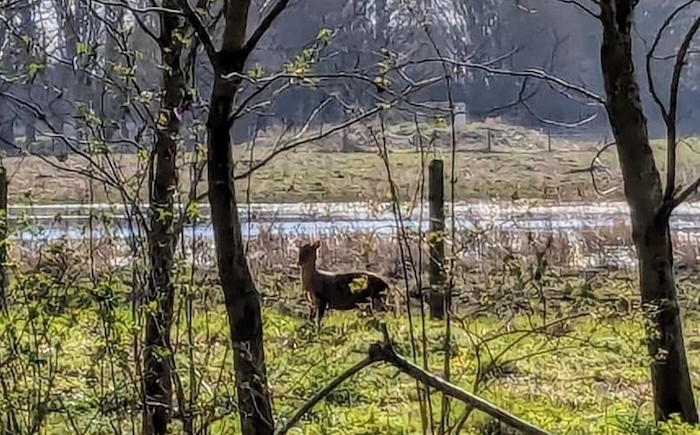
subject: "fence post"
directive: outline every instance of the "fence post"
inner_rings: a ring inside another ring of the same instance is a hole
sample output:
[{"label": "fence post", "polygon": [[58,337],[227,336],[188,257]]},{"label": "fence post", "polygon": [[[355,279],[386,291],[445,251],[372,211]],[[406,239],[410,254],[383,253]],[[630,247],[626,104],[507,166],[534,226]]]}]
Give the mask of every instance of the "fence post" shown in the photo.
[{"label": "fence post", "polygon": [[8,214],[8,200],[7,177],[7,172],[5,167],[0,164],[0,310],[5,311],[8,309],[7,298],[7,293],[8,283],[6,267],[7,259],[7,239],[8,233],[7,228]]},{"label": "fence post", "polygon": [[443,319],[445,314],[444,304],[445,294],[445,278],[444,264],[445,258],[444,239],[445,233],[444,190],[444,165],[441,159],[433,159],[429,165],[429,202],[430,228],[428,240],[429,248],[429,275],[430,289],[427,300],[430,310],[430,316],[434,319]]}]

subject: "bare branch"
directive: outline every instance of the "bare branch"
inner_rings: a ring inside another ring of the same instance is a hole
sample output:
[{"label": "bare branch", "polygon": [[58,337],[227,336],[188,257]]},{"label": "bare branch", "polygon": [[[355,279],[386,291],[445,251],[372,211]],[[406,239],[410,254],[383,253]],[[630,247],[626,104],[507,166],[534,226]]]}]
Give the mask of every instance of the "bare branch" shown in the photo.
[{"label": "bare branch", "polygon": [[286,8],[290,0],[278,0],[272,9],[263,19],[259,25],[255,30],[249,39],[244,45],[242,49],[244,56],[248,56],[255,48],[260,40],[268,30],[276,19]]},{"label": "bare branch", "polygon": [[539,69],[511,70],[491,67],[483,64],[446,58],[428,58],[416,61],[409,61],[399,66],[400,67],[430,63],[444,63],[465,68],[479,70],[491,74],[518,77],[528,77],[538,79],[567,90],[574,92],[592,101],[598,105],[605,105],[606,101],[603,97],[581,86],[576,85],[565,80],[559,78]]},{"label": "bare branch", "polygon": [[[666,61],[676,57],[676,56],[675,52],[674,54],[670,54],[662,56],[654,56],[653,59],[655,60],[662,61]],[[696,49],[688,51],[688,55],[695,55],[700,54],[700,50]]]},{"label": "bare branch", "polygon": [[[577,0],[556,0],[562,3],[571,4],[577,8],[581,10],[590,16],[594,18],[599,19],[600,15],[589,8],[579,1]],[[594,1],[592,2],[597,4],[597,0],[591,0]]]},{"label": "bare branch", "polygon": [[314,394],[303,406],[297,410],[281,428],[275,431],[275,435],[284,435],[308,412],[320,401],[329,394],[342,383],[356,374],[365,368],[379,361],[376,355],[371,355],[345,371],[338,376],[326,386]]},{"label": "bare branch", "polygon": [[682,191],[674,198],[670,204],[670,211],[681,204],[689,198],[693,194],[697,192],[700,187],[700,178],[698,178],[690,185],[686,189]]},{"label": "bare branch", "polygon": [[332,128],[325,130],[321,133],[312,137],[301,138],[292,141],[282,146],[277,148],[262,159],[245,172],[234,176],[234,180],[243,179],[250,176],[254,171],[258,170],[266,165],[277,156],[283,153],[294,149],[300,146],[316,140],[321,139],[354,124],[362,120],[370,117],[379,112],[381,109],[377,107],[366,112],[343,123],[337,125]]},{"label": "bare branch", "polygon": [[665,122],[666,122],[668,116],[666,108],[660,98],[656,89],[651,70],[651,62],[654,58],[654,54],[666,28],[668,27],[676,15],[684,9],[699,0],[688,0],[675,9],[664,21],[658,31],[646,56],[646,72],[649,89],[653,99],[661,112]]},{"label": "bare branch", "polygon": [[134,14],[147,13],[164,13],[182,16],[186,15],[183,12],[183,11],[156,6],[152,7],[145,7],[141,8],[129,5],[125,2],[115,2],[103,0],[93,0],[97,3],[107,6],[122,8],[128,10]]},{"label": "bare branch", "polygon": [[680,81],[682,73],[686,64],[687,54],[693,39],[700,28],[700,16],[698,16],[686,34],[677,54],[674,66],[670,90],[667,126],[667,177],[664,198],[672,198],[676,188],[675,184],[676,180],[677,140],[677,116]]},{"label": "bare branch", "polygon": [[[598,187],[596,180],[595,173],[596,165],[600,163],[600,156],[609,148],[617,144],[615,141],[610,143],[606,144],[597,151],[594,157],[591,162],[590,167],[590,172],[593,186],[596,192],[597,193],[602,196],[606,195],[618,189],[621,186],[615,186],[605,191],[601,191]],[[604,166],[603,169],[607,169]]]},{"label": "bare branch", "polygon": [[204,46],[210,60],[214,65],[218,65],[218,53],[214,45],[211,37],[209,33],[194,9],[189,5],[188,0],[178,0],[181,6],[185,15],[194,29],[200,41]]},{"label": "bare branch", "polygon": [[585,125],[591,122],[597,118],[598,114],[594,113],[585,118],[579,120],[572,123],[568,123],[556,121],[539,116],[535,112],[526,101],[522,101],[523,106],[529,114],[536,118],[541,123],[558,127],[573,128],[580,127]]},{"label": "bare branch", "polygon": [[605,151],[617,143],[613,142],[606,144],[598,150],[592,159],[590,164],[586,167],[579,168],[568,170],[565,174],[590,173],[594,189],[598,195],[605,195],[619,188],[619,185],[605,191],[601,191],[598,187],[595,175],[596,171],[601,170],[607,172],[609,168],[601,162],[600,157]]}]

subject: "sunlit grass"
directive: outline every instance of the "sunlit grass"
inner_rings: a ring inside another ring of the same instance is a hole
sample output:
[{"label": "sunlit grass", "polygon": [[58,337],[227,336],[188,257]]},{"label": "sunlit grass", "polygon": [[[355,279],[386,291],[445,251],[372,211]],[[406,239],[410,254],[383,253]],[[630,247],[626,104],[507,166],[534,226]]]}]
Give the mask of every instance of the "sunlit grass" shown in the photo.
[{"label": "sunlit grass", "polygon": [[[610,434],[652,433],[651,393],[641,325],[637,317],[610,319],[588,317],[554,324],[544,333],[531,332],[544,324],[536,317],[517,316],[507,320],[486,316],[453,324],[452,382],[471,392],[478,369],[494,364],[479,384],[479,395],[553,433]],[[138,327],[127,308],[119,307],[107,318],[94,306],[51,316],[37,311],[32,322],[25,322],[30,311],[22,308],[0,323],[3,342],[0,358],[8,357],[9,326],[26,349],[37,348],[39,353],[24,353],[20,359],[2,367],[4,379],[12,379],[7,369],[24,367],[31,372],[16,372],[14,404],[42,390],[52,412],[47,419],[50,434],[71,434],[70,423],[93,434],[113,433],[112,425],[127,429],[139,423],[137,365],[131,342]],[[331,312],[317,331],[306,320],[266,308],[263,313],[269,381],[278,423],[293,413],[308,397],[354,363],[365,357],[370,344],[381,339],[374,320],[354,312]],[[305,417],[293,433],[318,434],[421,433],[421,420],[415,381],[384,364],[374,365],[345,383]],[[233,407],[235,396],[227,320],[222,306],[199,307],[191,323],[191,348],[184,313],[179,309],[174,334],[176,372],[188,398],[193,368],[196,378],[197,410],[215,410],[224,416],[212,425],[211,434],[231,433],[237,429],[238,419]],[[442,376],[444,324],[426,319],[426,337],[429,371]],[[397,350],[412,360],[408,319],[383,312],[378,317],[386,323]],[[486,434],[493,423],[483,415],[474,412],[463,433]],[[696,387],[700,385],[700,348],[690,345],[688,353]],[[422,323],[414,317],[413,334],[417,338],[418,364],[422,365]],[[698,337],[700,322],[690,317],[685,322],[686,337]],[[435,393],[431,396],[435,419],[439,418],[440,395]],[[453,404],[454,420],[465,408],[460,404]],[[28,362],[32,357],[44,363]]]}]

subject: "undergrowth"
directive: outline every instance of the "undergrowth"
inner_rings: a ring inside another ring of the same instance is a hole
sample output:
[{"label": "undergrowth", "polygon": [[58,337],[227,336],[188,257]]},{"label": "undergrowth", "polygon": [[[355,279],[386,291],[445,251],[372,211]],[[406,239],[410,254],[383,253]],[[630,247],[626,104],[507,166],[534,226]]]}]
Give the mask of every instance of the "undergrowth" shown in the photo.
[{"label": "undergrowth", "polygon": [[[634,314],[620,316],[603,305],[553,316],[523,312],[506,315],[470,315],[459,311],[454,318],[451,382],[478,394],[518,416],[557,434],[690,434],[694,432],[678,423],[654,426],[641,320]],[[142,311],[133,311],[123,299],[129,285],[113,279],[85,288],[82,304],[74,304],[49,277],[38,275],[14,283],[15,296],[24,298],[22,304],[0,319],[0,371],[4,393],[0,403],[0,413],[5,424],[11,414],[26,430],[36,426],[41,434],[105,434],[138,432],[140,425],[139,361]],[[265,349],[275,414],[279,424],[315,392],[347,368],[366,356],[370,344],[382,339],[376,325],[385,321],[398,352],[413,359],[407,315],[388,312],[371,317],[357,312],[331,312],[318,330],[300,315],[268,306],[264,310]],[[236,433],[238,422],[227,319],[221,304],[183,286],[173,331],[173,344],[177,405],[172,433],[181,433],[183,421],[190,417],[196,427],[208,426],[210,434]],[[416,382],[386,365],[375,365],[363,371],[339,387],[307,415],[291,433],[318,434],[413,434],[422,432]],[[428,351],[428,371],[441,376],[444,324],[426,319],[425,347]],[[684,316],[691,373],[700,370],[700,317],[694,310]],[[461,434],[503,434],[512,433],[476,411],[467,418]],[[423,339],[420,323],[414,317],[413,332],[417,338],[417,363],[422,366]],[[451,424],[456,424],[465,407],[453,403]],[[434,416],[439,419],[439,394],[431,393]],[[700,385],[699,375],[693,375],[695,386]],[[164,359],[172,354],[163,349]]]}]

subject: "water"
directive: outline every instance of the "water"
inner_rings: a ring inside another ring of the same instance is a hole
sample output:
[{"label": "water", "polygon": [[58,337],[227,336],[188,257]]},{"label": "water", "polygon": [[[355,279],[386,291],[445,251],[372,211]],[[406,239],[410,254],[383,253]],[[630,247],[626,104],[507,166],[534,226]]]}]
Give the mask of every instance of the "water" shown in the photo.
[{"label": "water", "polygon": [[[581,243],[581,229],[598,229],[629,224],[628,209],[625,203],[577,204],[540,204],[535,206],[522,203],[500,203],[490,202],[457,203],[454,207],[457,227],[462,230],[477,228],[508,233],[527,231],[555,231],[568,239],[577,254],[570,265],[579,268],[614,266],[628,268],[636,268],[636,260],[631,248],[626,246],[602,246],[599,252],[580,252],[576,249]],[[291,236],[304,235],[320,236],[351,232],[370,231],[378,235],[391,236],[396,234],[396,222],[389,203],[371,206],[363,203],[323,203],[319,204],[264,204],[240,205],[243,237],[247,239],[257,237],[261,232]],[[89,221],[93,218],[92,237],[97,238],[126,239],[133,236],[129,226],[136,221],[127,217],[133,210],[122,205],[97,204],[90,206],[78,204],[59,204],[29,207],[15,206],[10,208],[8,215],[12,239],[19,240],[30,246],[38,246],[56,239],[85,240],[90,236]],[[671,217],[671,226],[678,235],[686,237],[689,244],[700,244],[700,202],[680,206]],[[214,241],[208,204],[200,207],[200,223],[185,226],[183,234],[187,242],[194,240]],[[427,204],[421,217],[420,208],[402,205],[403,227],[410,231],[428,230]],[[109,225],[100,224],[101,218],[108,218]],[[470,250],[461,255],[471,255],[475,253]],[[129,263],[128,255],[122,262]],[[448,229],[452,222],[447,218]],[[448,203],[446,214],[450,215]]]},{"label": "water", "polygon": [[[371,207],[364,203],[329,203],[307,204],[296,203],[292,204],[262,204],[240,205],[243,237],[254,238],[263,231],[291,235],[320,235],[364,231],[371,231],[381,235],[395,234],[396,223],[390,203],[381,203]],[[530,205],[523,203],[502,203],[490,202],[456,203],[454,207],[456,226],[461,229],[484,228],[498,231],[515,232],[528,230],[543,231],[547,230],[575,234],[578,230],[604,228],[622,224],[629,225],[628,209],[625,203],[575,204],[550,204]],[[89,205],[75,204],[58,204],[35,206],[11,206],[8,211],[8,219],[12,238],[24,241],[49,241],[61,238],[80,240],[89,237],[88,224],[91,217],[107,217],[112,224],[108,232],[103,225],[93,224],[92,236],[96,238],[108,237],[122,239],[131,237],[128,214],[133,208],[122,205],[98,204]],[[695,236],[700,235],[700,202],[681,205],[673,214],[671,224],[675,231]],[[212,240],[213,236],[208,205],[201,205],[199,214],[201,223],[185,226],[184,236]],[[427,204],[421,216],[420,209],[402,205],[403,227],[415,231],[428,229]],[[448,218],[446,223],[449,229],[452,221]],[[34,222],[29,227],[23,221]],[[446,214],[450,215],[448,203]]]}]

